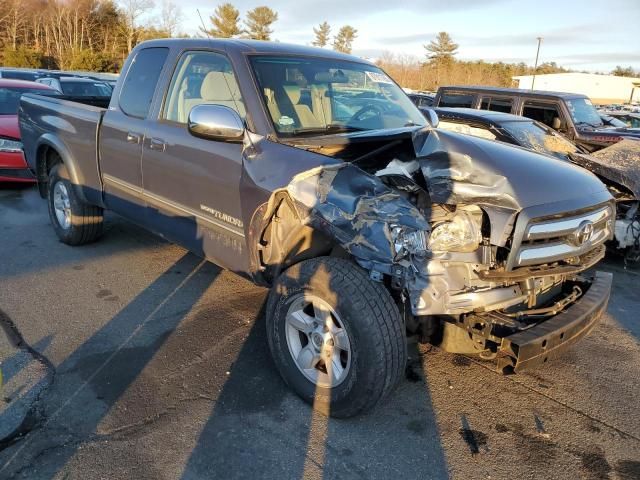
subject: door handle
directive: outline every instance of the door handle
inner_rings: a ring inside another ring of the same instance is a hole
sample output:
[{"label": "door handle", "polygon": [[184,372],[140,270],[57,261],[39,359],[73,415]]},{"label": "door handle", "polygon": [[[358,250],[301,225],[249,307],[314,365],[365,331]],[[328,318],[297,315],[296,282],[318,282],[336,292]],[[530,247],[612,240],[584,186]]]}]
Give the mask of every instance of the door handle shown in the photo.
[{"label": "door handle", "polygon": [[152,138],[149,144],[149,148],[152,150],[159,151],[163,152],[166,148],[166,144],[163,140],[156,138]]},{"label": "door handle", "polygon": [[126,139],[128,143],[130,143],[139,144],[140,142],[141,137],[139,134],[131,132],[128,132],[127,135]]}]

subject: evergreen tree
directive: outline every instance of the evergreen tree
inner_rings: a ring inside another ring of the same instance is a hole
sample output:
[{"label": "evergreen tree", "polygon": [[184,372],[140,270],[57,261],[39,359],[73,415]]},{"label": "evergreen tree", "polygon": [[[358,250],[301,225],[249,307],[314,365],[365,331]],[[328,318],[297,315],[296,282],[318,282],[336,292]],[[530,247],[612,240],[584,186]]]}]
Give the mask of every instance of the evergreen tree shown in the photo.
[{"label": "evergreen tree", "polygon": [[427,56],[432,62],[439,63],[452,63],[453,57],[457,54],[457,50],[459,45],[453,42],[450,36],[447,32],[439,32],[435,40],[432,40],[428,45],[424,45],[424,48],[428,51]]},{"label": "evergreen tree", "polygon": [[225,38],[230,38],[235,37],[242,33],[239,23],[240,21],[240,15],[238,10],[230,3],[225,3],[217,6],[215,10],[214,15],[210,16],[210,20],[214,27],[206,31],[203,27],[200,27],[200,31],[212,37]]},{"label": "evergreen tree", "polygon": [[351,26],[347,25],[342,27],[341,27],[338,33],[334,38],[333,46],[333,50],[345,53],[350,54],[352,50],[352,44],[357,36],[357,30]]},{"label": "evergreen tree", "polygon": [[316,29],[314,26],[313,30],[315,35],[315,39],[311,44],[318,47],[325,47],[329,42],[329,37],[331,28],[327,21],[322,22]]},{"label": "evergreen tree", "polygon": [[245,22],[247,28],[246,33],[247,38],[258,40],[270,40],[271,35],[273,32],[270,27],[278,18],[278,14],[267,6],[260,6],[255,8],[247,13],[247,19]]}]

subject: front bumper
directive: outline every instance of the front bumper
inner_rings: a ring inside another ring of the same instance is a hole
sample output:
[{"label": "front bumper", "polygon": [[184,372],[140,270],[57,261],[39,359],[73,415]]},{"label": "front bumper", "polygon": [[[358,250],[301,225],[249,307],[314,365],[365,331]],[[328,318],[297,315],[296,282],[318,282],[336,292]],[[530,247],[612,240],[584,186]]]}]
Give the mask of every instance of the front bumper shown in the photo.
[{"label": "front bumper", "polygon": [[504,337],[498,351],[498,369],[505,373],[516,372],[541,365],[563,353],[580,339],[588,334],[598,323],[608,304],[612,282],[612,273],[598,271],[588,291],[574,304],[555,316],[528,329]]},{"label": "front bumper", "polygon": [[35,177],[27,165],[22,153],[18,152],[0,152],[0,182],[35,182]]},{"label": "front bumper", "polygon": [[32,172],[27,168],[20,169],[16,168],[8,169],[10,168],[0,168],[0,182],[27,182],[32,183],[36,181],[36,179]]}]

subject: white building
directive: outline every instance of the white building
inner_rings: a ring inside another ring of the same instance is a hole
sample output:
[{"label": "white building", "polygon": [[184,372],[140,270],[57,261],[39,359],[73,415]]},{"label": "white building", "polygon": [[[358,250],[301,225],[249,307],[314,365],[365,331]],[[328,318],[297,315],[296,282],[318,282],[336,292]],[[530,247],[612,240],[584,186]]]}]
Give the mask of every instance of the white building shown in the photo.
[{"label": "white building", "polygon": [[[626,103],[630,101],[640,102],[640,78],[624,77],[584,73],[560,73],[552,74],[535,75],[534,90],[543,90],[572,93],[578,93],[586,95],[595,103],[601,104],[620,103]],[[519,82],[518,89],[532,89],[533,75],[512,77]]]}]

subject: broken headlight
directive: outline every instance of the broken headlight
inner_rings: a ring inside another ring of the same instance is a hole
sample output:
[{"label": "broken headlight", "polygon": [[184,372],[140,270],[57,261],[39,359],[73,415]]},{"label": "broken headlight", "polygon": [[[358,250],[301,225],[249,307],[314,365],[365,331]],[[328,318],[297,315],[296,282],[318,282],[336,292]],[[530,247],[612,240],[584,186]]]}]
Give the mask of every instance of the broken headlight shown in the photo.
[{"label": "broken headlight", "polygon": [[391,225],[391,235],[393,240],[396,256],[402,256],[406,253],[417,255],[422,255],[426,254],[427,246],[426,232],[420,230],[416,230],[396,225]]},{"label": "broken headlight", "polygon": [[475,251],[482,241],[481,226],[477,218],[465,211],[460,211],[449,221],[442,223],[435,227],[431,233],[429,240],[429,248],[433,251],[470,252]]}]

